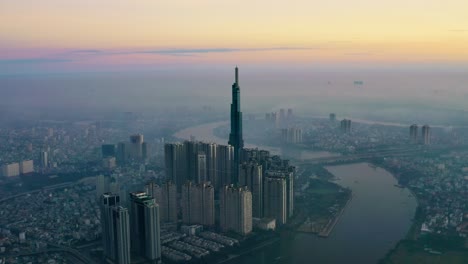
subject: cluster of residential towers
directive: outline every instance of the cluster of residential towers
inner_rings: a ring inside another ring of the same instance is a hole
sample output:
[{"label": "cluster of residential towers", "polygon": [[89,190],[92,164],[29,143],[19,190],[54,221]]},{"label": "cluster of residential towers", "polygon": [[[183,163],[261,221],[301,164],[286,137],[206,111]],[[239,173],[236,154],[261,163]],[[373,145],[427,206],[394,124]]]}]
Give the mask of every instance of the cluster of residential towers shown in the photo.
[{"label": "cluster of residential towers", "polygon": [[[295,168],[278,156],[271,155],[268,151],[253,149],[245,149],[242,134],[242,113],[240,109],[240,92],[237,66],[235,72],[235,82],[232,86],[231,129],[228,145],[191,141],[165,144],[165,153],[166,181],[159,185],[154,182],[147,183],[144,191],[130,193],[129,209],[122,206],[118,195],[110,193],[103,194],[100,202],[102,214],[104,255],[107,259],[120,264],[130,263],[130,256],[143,258],[156,264],[161,258],[160,227],[161,223],[193,224],[202,225],[209,229],[225,232],[230,231],[246,236],[252,231],[255,219],[259,220],[274,221],[276,226],[286,224],[289,217],[293,216],[294,200],[293,188]],[[131,137],[132,152],[136,158],[143,158],[142,137]],[[215,200],[219,200],[219,206],[215,206]],[[123,152],[117,147],[117,152]]]}]

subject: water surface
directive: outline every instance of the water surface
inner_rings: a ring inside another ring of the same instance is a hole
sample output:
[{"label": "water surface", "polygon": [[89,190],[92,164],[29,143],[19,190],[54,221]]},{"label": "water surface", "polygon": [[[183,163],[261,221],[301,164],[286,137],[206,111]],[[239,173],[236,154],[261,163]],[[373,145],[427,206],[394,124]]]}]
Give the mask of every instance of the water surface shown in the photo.
[{"label": "water surface", "polygon": [[388,172],[380,168],[374,168],[365,162],[356,164],[327,167],[329,171],[339,178],[338,184],[352,189],[353,197],[329,238],[320,238],[314,235],[303,233],[298,233],[282,240],[255,253],[241,257],[229,263],[255,264],[260,263],[264,264],[271,263],[351,263],[376,263],[404,237],[410,228],[417,204],[415,199],[407,189],[402,189],[394,186],[398,181]]}]

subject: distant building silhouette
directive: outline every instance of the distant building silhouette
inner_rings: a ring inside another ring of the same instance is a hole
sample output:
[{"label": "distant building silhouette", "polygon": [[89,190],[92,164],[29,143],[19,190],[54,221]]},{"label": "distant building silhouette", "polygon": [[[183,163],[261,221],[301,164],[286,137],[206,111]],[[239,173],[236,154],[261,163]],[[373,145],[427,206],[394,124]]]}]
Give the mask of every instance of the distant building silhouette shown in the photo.
[{"label": "distant building silhouette", "polygon": [[345,119],[343,119],[340,124],[341,131],[345,133],[350,133],[351,131],[351,120]]},{"label": "distant building silhouette", "polygon": [[101,147],[101,153],[103,158],[110,157],[116,157],[116,146],[113,144],[103,144]]},{"label": "distant building silhouette", "polygon": [[431,144],[431,129],[429,125],[424,125],[422,128],[422,141],[424,145],[428,145]]},{"label": "distant building silhouette", "polygon": [[146,159],[150,158],[151,154],[151,150],[149,144],[147,142],[143,142],[141,146],[142,146],[142,151],[141,155],[142,159]]},{"label": "distant building silhouette", "polygon": [[289,128],[285,128],[281,129],[281,138],[284,143],[294,143],[292,144],[302,143],[303,139],[302,133],[302,129],[301,128],[291,127]]},{"label": "distant building silhouette", "polygon": [[46,151],[41,151],[40,154],[39,161],[40,159],[40,164],[41,168],[43,168],[44,169],[48,167],[48,152]]},{"label": "distant building silhouette", "polygon": [[130,155],[132,159],[142,159],[143,157],[143,144],[144,140],[143,135],[140,134],[130,135]]},{"label": "distant building silhouette", "polygon": [[116,157],[117,163],[118,165],[122,165],[126,163],[127,159],[128,152],[127,148],[127,144],[124,142],[119,142],[117,146],[117,150]]},{"label": "distant building silhouette", "polygon": [[287,118],[288,120],[292,120],[294,117],[293,113],[293,109],[289,108],[287,111]]},{"label": "distant building silhouette", "polygon": [[414,124],[410,126],[410,141],[415,144],[416,143],[418,142],[418,125]]}]

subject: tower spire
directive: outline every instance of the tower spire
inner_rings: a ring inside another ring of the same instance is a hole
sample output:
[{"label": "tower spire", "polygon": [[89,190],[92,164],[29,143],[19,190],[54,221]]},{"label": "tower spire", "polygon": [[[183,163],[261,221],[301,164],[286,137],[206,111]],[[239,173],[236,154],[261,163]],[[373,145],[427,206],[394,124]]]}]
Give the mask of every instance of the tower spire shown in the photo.
[{"label": "tower spire", "polygon": [[235,83],[238,84],[238,68],[236,64],[235,73]]}]

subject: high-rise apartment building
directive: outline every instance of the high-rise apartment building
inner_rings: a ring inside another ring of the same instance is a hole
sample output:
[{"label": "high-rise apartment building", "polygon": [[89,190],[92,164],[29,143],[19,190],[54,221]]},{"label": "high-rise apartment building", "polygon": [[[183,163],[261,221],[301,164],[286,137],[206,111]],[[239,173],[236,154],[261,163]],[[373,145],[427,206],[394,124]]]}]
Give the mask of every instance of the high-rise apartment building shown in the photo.
[{"label": "high-rise apartment building", "polygon": [[177,205],[177,190],[176,185],[169,181],[164,183],[160,186],[154,182],[150,182],[145,185],[145,190],[148,195],[154,198],[159,205],[160,219],[161,222],[177,222],[177,212],[178,208]]},{"label": "high-rise apartment building", "polygon": [[199,152],[197,155],[196,177],[195,180],[196,183],[203,183],[207,181],[207,161],[206,156],[203,152]]},{"label": "high-rise apartment building", "polygon": [[195,184],[189,181],[185,183],[182,187],[181,203],[182,213],[182,222],[186,224],[199,224],[207,226],[213,226],[215,222],[214,194],[214,190],[213,186],[207,183]]},{"label": "high-rise apartment building", "polygon": [[231,183],[232,166],[234,155],[233,146],[218,145],[214,143],[207,143],[191,141],[186,141],[183,143],[168,143],[164,145],[165,154],[166,175],[168,179],[174,182],[179,189],[188,180],[198,183],[209,182],[217,189],[224,183]]},{"label": "high-rise apartment building", "polygon": [[217,165],[216,179],[214,182],[216,189],[219,190],[222,186],[227,185],[232,183],[232,174],[233,170],[232,166],[234,166],[234,150],[233,146],[229,145],[217,145]]},{"label": "high-rise apartment building", "polygon": [[220,192],[220,226],[223,231],[233,231],[243,235],[249,234],[252,230],[252,194],[247,187],[234,187],[234,185],[225,185]]},{"label": "high-rise apartment building", "polygon": [[20,174],[26,174],[34,172],[34,165],[33,160],[24,160],[19,163]]},{"label": "high-rise apartment building", "polygon": [[252,216],[258,218],[263,217],[263,178],[262,165],[255,162],[250,162],[248,163],[244,163],[240,165],[239,182],[239,186],[247,186],[249,191],[251,191],[252,195]]},{"label": "high-rise apartment building", "polygon": [[159,207],[154,198],[151,197],[144,192],[134,192],[130,194],[130,215],[131,245],[132,253],[145,258],[152,263],[157,263],[161,258],[160,224],[159,213]]},{"label": "high-rise apartment building", "polygon": [[2,166],[1,167],[1,174],[5,177],[12,177],[19,176],[20,174],[20,167],[19,163],[11,163],[9,164],[5,164]]},{"label": "high-rise apartment building", "polygon": [[206,161],[206,177],[205,181],[211,182],[211,183],[214,187],[217,186],[217,155],[217,151],[218,145],[214,143],[207,143],[201,142],[200,141],[199,152],[201,152],[205,155]]},{"label": "high-rise apartment building", "polygon": [[186,155],[185,160],[186,158],[186,166],[187,180],[193,181],[195,182],[197,178],[197,166],[198,159],[197,161],[197,156],[199,153],[199,142],[193,141],[185,141],[184,143],[184,147]]},{"label": "high-rise apartment building", "polygon": [[171,181],[174,182],[176,186],[180,189],[183,183],[188,180],[187,159],[187,155],[185,146],[181,143],[167,143],[164,145],[165,159],[166,178]]},{"label": "high-rise apartment building", "polygon": [[112,230],[114,234],[114,239],[113,244],[115,255],[114,263],[119,264],[131,264],[130,249],[130,229],[128,209],[121,206],[116,206],[112,208]]},{"label": "high-rise apartment building", "polygon": [[115,241],[115,229],[113,225],[112,212],[113,206],[120,206],[120,197],[116,194],[109,193],[105,193],[100,196],[101,219],[102,227],[102,241],[103,247],[104,257],[112,260],[116,260],[116,253],[117,255],[116,249],[114,245]]},{"label": "high-rise apartment building", "polygon": [[266,177],[264,180],[264,216],[267,217],[276,219],[277,224],[285,224],[287,221],[287,204],[286,179],[281,177]]},{"label": "high-rise apartment building", "polygon": [[265,179],[264,182],[266,182],[266,179],[276,178],[280,178],[285,180],[286,186],[286,217],[288,218],[293,216],[294,212],[294,189],[293,191],[294,183],[294,172],[291,170],[293,167],[288,166],[280,170],[270,170],[266,171],[265,175]]}]

